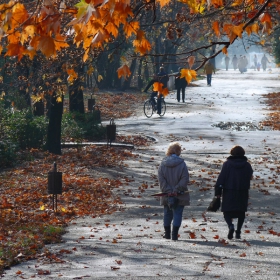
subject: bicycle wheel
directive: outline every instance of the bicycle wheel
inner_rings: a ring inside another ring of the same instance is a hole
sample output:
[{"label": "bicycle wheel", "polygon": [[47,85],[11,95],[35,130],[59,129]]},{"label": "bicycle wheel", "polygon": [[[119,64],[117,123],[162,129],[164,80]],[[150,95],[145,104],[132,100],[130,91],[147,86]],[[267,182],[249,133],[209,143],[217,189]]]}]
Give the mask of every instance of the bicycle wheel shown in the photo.
[{"label": "bicycle wheel", "polygon": [[163,116],[165,114],[166,110],[166,104],[163,98],[161,101],[161,113],[158,115]]},{"label": "bicycle wheel", "polygon": [[146,116],[146,117],[150,118],[153,114],[153,106],[151,101],[150,100],[146,100],[144,104],[144,113]]}]

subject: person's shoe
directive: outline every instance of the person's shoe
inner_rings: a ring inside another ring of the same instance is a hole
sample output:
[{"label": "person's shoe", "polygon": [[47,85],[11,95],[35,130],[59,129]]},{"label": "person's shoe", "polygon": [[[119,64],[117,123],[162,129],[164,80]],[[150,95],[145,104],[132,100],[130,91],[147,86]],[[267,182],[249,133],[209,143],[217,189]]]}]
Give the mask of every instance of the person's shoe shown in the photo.
[{"label": "person's shoe", "polygon": [[181,101],[184,103],[185,103],[185,100]]},{"label": "person's shoe", "polygon": [[170,226],[166,226],[165,228],[164,226],[165,231],[163,237],[163,238],[167,239],[171,239],[171,227]]},{"label": "person's shoe", "polygon": [[178,241],[178,235],[179,227],[173,226],[172,233],[172,240],[176,241],[177,239]]},{"label": "person's shoe", "polygon": [[237,239],[241,239],[241,231],[236,230],[235,235],[236,240]]},{"label": "person's shoe", "polygon": [[228,238],[229,239],[231,240],[233,237],[234,229],[234,225],[232,225],[229,227]]}]

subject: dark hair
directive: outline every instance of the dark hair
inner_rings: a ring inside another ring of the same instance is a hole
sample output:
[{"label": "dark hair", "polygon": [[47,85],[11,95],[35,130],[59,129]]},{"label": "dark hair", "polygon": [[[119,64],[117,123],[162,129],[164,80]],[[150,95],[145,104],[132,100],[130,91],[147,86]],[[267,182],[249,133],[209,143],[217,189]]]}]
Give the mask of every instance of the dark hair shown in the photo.
[{"label": "dark hair", "polygon": [[230,154],[233,156],[244,156],[245,154],[245,150],[240,146],[235,146],[231,149]]}]

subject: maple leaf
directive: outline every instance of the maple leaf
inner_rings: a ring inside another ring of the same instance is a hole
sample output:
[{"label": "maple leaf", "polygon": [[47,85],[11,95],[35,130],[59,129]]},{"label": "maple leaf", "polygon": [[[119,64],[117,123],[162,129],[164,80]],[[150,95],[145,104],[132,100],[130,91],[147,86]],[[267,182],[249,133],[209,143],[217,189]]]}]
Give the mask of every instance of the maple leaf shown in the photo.
[{"label": "maple leaf", "polygon": [[159,82],[155,82],[153,85],[153,91],[158,92],[162,92],[163,90],[163,84]]},{"label": "maple leaf", "polygon": [[131,75],[131,72],[128,66],[126,64],[122,66],[117,69],[118,77],[119,78],[124,77],[125,79]]},{"label": "maple leaf", "polygon": [[127,38],[131,36],[133,34],[137,34],[137,30],[139,30],[139,22],[131,22],[127,24],[124,27],[124,31],[126,35]]},{"label": "maple leaf", "polygon": [[157,2],[159,2],[161,7],[163,7],[168,4],[169,4],[171,0],[157,0]]},{"label": "maple leaf", "polygon": [[56,55],[56,51],[54,39],[52,37],[48,36],[43,36],[39,39],[39,43],[38,47],[45,56],[48,57],[54,56]]},{"label": "maple leaf", "polygon": [[213,23],[213,29],[217,37],[220,37],[221,33],[220,35],[219,23],[220,22],[216,21],[214,22]]},{"label": "maple leaf", "polygon": [[191,69],[195,61],[195,56],[190,56],[187,61],[188,61],[188,62],[190,69]]},{"label": "maple leaf", "polygon": [[69,82],[73,82],[76,78],[77,80],[78,75],[77,74],[74,70],[75,69],[67,69],[67,74],[69,75],[67,79]]},{"label": "maple leaf", "polygon": [[228,53],[227,47],[225,47],[227,46],[223,47],[222,52],[227,55]]},{"label": "maple leaf", "polygon": [[163,89],[162,92],[161,92],[164,97],[166,97],[169,93],[169,91],[167,87]]},{"label": "maple leaf", "polygon": [[23,51],[26,49],[20,44],[9,44],[7,47],[7,51],[5,56],[17,56],[19,60],[22,58],[23,54]]},{"label": "maple leaf", "polygon": [[197,75],[196,71],[187,69],[183,69],[181,70],[181,74],[180,78],[185,78],[188,83],[189,83],[194,79],[196,79],[196,75]]}]

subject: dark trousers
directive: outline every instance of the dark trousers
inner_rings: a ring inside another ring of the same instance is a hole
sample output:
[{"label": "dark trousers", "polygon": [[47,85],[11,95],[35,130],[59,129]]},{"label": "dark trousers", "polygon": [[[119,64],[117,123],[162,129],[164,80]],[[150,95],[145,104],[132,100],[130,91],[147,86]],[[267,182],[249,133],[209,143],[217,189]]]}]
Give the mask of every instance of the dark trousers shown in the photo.
[{"label": "dark trousers", "polygon": [[232,220],[234,218],[238,218],[237,227],[237,231],[241,231],[241,229],[243,225],[245,218],[245,212],[237,211],[233,211],[235,212],[224,212],[224,218],[229,228],[233,225]]},{"label": "dark trousers", "polygon": [[207,85],[211,85],[212,75],[213,74],[207,74]]},{"label": "dark trousers", "polygon": [[185,87],[181,88],[177,88],[177,99],[179,103],[180,101],[180,94],[182,90],[182,100],[184,103],[185,99]]}]

